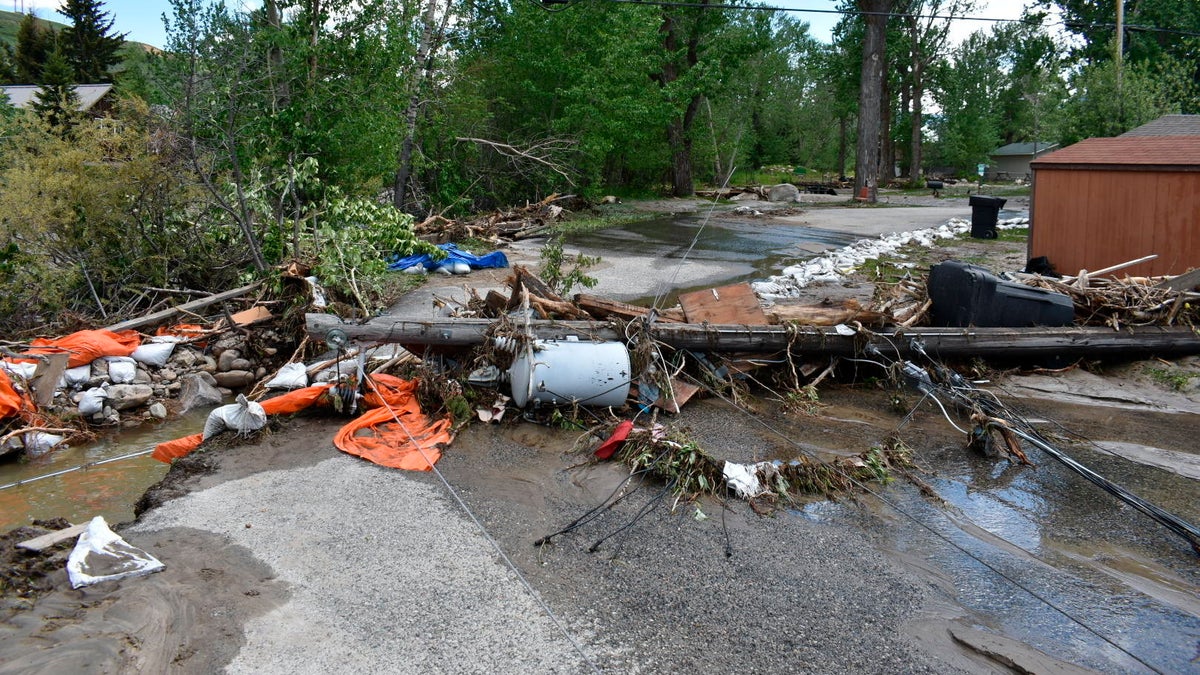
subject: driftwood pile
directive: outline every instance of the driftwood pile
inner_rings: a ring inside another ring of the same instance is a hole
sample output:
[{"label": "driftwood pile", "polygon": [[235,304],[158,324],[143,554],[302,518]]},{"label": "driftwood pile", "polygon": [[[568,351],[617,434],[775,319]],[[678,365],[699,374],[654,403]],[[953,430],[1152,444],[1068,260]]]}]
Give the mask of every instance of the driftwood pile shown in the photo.
[{"label": "driftwood pile", "polygon": [[568,206],[577,207],[581,200],[573,195],[560,195],[555,193],[538,202],[481,215],[469,220],[451,220],[439,214],[430,217],[414,225],[414,232],[419,236],[435,243],[442,243],[467,239],[477,239],[497,244],[501,241],[513,241],[546,234],[555,223],[564,219],[571,211]]}]

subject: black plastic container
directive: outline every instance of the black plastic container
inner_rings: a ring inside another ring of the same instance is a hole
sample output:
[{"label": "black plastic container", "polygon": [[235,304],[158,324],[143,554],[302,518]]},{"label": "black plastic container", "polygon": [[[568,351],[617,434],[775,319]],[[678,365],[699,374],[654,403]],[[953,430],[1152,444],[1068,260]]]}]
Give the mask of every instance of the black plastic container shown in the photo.
[{"label": "black plastic container", "polygon": [[999,327],[1068,326],[1074,323],[1074,304],[1068,295],[1001,280],[984,268],[957,261],[948,261],[932,267],[928,282],[928,290],[931,304],[931,321],[934,326],[961,327]]},{"label": "black plastic container", "polygon": [[977,195],[969,197],[969,204],[972,208],[972,219],[971,236],[974,238],[993,239],[997,238],[998,213],[1007,200],[1002,198],[988,196]]}]

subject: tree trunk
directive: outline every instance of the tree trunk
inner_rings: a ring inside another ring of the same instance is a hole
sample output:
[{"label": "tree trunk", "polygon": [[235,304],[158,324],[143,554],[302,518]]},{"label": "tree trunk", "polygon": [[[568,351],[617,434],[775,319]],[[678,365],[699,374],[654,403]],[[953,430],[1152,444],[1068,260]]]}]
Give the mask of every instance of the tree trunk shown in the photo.
[{"label": "tree trunk", "polygon": [[890,80],[887,74],[888,69],[886,53],[881,60],[883,64],[883,73],[881,85],[880,108],[880,141],[879,164],[879,185],[886,185],[895,179],[895,145],[892,135],[891,126],[893,119],[892,93],[890,87]]},{"label": "tree trunk", "polygon": [[839,138],[837,168],[837,176],[839,181],[845,177],[845,173],[848,139],[848,115],[844,114],[839,117]]},{"label": "tree trunk", "polygon": [[911,121],[911,141],[910,156],[909,179],[914,186],[919,184],[921,177],[922,149],[922,125],[923,108],[922,104],[923,88],[923,70],[919,61],[914,60],[913,67],[913,91]]},{"label": "tree trunk", "polygon": [[418,114],[420,109],[421,87],[432,60],[432,48],[438,0],[428,0],[422,26],[421,35],[410,81],[410,99],[405,111],[404,134],[393,186],[393,206],[402,210],[405,204],[407,184],[412,172],[412,161]]},{"label": "tree trunk", "polygon": [[859,97],[859,115],[857,129],[855,192],[859,196],[865,188],[867,201],[876,202],[879,176],[880,117],[883,81],[883,65],[886,43],[886,12],[890,11],[892,0],[859,0],[859,10],[871,13],[866,15],[866,35],[864,44]]}]

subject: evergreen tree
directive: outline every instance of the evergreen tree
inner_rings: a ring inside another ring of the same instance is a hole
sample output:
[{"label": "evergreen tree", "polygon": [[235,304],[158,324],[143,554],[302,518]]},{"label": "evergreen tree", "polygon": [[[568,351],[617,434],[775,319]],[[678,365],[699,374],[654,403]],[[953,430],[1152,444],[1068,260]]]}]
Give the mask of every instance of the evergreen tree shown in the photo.
[{"label": "evergreen tree", "polygon": [[60,48],[57,44],[43,67],[41,86],[34,100],[33,109],[46,123],[60,134],[65,136],[72,126],[77,115],[79,100],[74,88],[72,70]]},{"label": "evergreen tree", "polygon": [[0,44],[0,84],[16,84],[16,55],[12,47],[7,44]]},{"label": "evergreen tree", "polygon": [[23,17],[18,29],[15,66],[17,83],[28,84],[38,84],[42,75],[42,69],[52,47],[53,35],[51,29],[40,27],[35,16],[31,12]]},{"label": "evergreen tree", "polygon": [[102,10],[103,3],[98,0],[64,0],[60,13],[71,19],[72,25],[62,31],[61,42],[66,58],[73,69],[76,81],[80,83],[95,83],[112,81],[108,68],[121,61],[118,51],[124,43],[124,36],[112,34],[113,19],[109,13]]}]

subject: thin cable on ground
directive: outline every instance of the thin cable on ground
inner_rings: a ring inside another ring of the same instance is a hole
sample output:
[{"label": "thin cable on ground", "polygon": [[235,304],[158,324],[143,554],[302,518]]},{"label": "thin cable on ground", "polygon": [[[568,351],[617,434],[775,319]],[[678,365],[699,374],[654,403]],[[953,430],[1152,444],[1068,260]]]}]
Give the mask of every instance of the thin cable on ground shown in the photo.
[{"label": "thin cable on ground", "polygon": [[366,381],[387,409],[395,422],[409,438],[410,443],[418,450],[449,493],[477,527],[483,536],[515,575],[528,593],[542,609],[556,627],[565,637],[594,673],[603,673],[602,669],[585,651],[582,646],[568,630],[563,622],[533,588],[520,570],[492,536],[435,464],[398,416],[379,390],[372,379],[368,377]]},{"label": "thin cable on ground", "polygon": [[[840,467],[834,466],[834,470],[839,472],[846,480],[863,491],[873,496],[894,511],[994,573],[1012,585],[1028,594],[1092,635],[1156,673],[1163,672],[1113,640],[1102,634],[1049,599],[970,551],[947,536],[922,521],[899,505],[850,475]],[[775,428],[753,412],[745,409],[712,387],[689,375],[685,374],[691,380],[764,428],[794,447],[803,454],[816,459],[809,451],[795,441],[787,434]],[[1015,544],[1009,543],[1013,546],[1029,554],[1029,552]]]},{"label": "thin cable on ground", "polygon": [[70,473],[75,471],[84,470],[109,463],[146,455],[155,451],[153,446],[146,449],[123,455],[87,463],[61,470],[29,478],[16,481],[8,484],[0,485],[0,490],[3,490],[46,479]]}]

